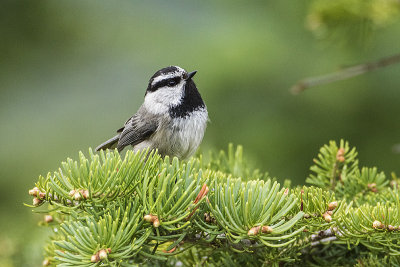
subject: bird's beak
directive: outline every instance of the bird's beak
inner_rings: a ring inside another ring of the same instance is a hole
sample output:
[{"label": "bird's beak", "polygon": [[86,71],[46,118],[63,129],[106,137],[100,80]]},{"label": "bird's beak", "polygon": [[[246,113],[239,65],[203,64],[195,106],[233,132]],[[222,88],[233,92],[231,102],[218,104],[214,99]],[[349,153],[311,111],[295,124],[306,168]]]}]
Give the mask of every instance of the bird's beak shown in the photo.
[{"label": "bird's beak", "polygon": [[198,71],[194,71],[189,73],[188,72],[186,80],[190,80],[197,72]]}]

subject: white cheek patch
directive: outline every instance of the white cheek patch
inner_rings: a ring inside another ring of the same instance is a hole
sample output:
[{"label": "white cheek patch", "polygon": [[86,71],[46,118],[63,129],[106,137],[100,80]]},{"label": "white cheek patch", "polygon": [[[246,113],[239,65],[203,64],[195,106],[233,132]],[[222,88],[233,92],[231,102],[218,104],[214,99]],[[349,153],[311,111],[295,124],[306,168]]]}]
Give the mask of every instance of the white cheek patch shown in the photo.
[{"label": "white cheek patch", "polygon": [[153,92],[147,92],[144,102],[146,109],[150,112],[154,114],[160,114],[167,113],[170,107],[178,105],[181,103],[183,96],[183,81],[177,85],[173,87],[169,87],[165,86]]}]

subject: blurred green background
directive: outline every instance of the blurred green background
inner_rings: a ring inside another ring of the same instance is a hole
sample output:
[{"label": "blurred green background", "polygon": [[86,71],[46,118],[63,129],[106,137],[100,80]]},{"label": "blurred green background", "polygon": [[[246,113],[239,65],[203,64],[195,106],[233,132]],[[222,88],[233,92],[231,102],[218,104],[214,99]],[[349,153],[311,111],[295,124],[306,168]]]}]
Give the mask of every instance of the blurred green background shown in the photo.
[{"label": "blurred green background", "polygon": [[[36,226],[42,215],[35,215],[23,203],[31,203],[32,199],[27,193],[40,175],[56,169],[66,157],[76,158],[80,150],[86,152],[110,137],[141,105],[148,80],[158,69],[170,65],[178,65],[188,70],[198,70],[195,80],[208,108],[211,121],[200,150],[225,149],[230,141],[244,146],[246,156],[253,165],[281,180],[288,177],[296,184],[303,183],[313,159],[321,146],[330,140],[344,138],[358,148],[361,165],[376,166],[388,175],[393,171],[400,173],[399,154],[393,149],[400,141],[400,87],[400,64],[348,80],[310,89],[297,96],[290,94],[289,89],[298,80],[308,76],[319,75],[335,71],[341,66],[376,60],[399,52],[400,24],[391,18],[397,15],[392,8],[378,10],[376,14],[349,13],[343,8],[334,7],[330,18],[318,9],[330,1],[256,1],[252,3],[236,1],[167,1],[63,0],[15,1],[3,0],[0,5],[0,117],[1,121],[0,186],[0,266],[40,266],[45,231]],[[320,19],[333,22],[321,28]]]}]

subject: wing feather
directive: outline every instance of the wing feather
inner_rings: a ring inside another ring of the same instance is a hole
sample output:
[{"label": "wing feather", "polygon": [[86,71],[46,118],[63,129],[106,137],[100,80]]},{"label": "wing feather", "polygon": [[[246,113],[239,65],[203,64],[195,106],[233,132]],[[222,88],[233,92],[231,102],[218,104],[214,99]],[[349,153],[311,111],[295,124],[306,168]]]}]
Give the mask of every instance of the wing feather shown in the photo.
[{"label": "wing feather", "polygon": [[119,152],[126,146],[130,145],[134,146],[146,140],[157,130],[158,126],[158,121],[155,117],[147,116],[139,111],[132,117],[127,121],[123,129],[122,128],[118,131],[122,131],[119,138],[117,148]]}]

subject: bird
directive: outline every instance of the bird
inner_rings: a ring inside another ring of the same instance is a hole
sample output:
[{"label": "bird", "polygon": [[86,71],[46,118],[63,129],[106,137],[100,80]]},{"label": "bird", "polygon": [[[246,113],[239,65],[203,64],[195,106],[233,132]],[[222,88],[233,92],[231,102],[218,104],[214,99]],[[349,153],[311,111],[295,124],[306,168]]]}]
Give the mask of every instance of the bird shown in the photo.
[{"label": "bird", "polygon": [[96,151],[116,148],[120,152],[129,145],[133,147],[134,152],[140,151],[144,149],[155,150],[163,157],[167,156],[182,159],[187,159],[194,154],[202,141],[209,120],[207,108],[193,80],[197,71],[189,72],[178,66],[168,66],[157,71],[150,79],[145,94],[144,101],[136,113],[126,121],[123,127],[117,130],[117,134],[97,147]]}]

